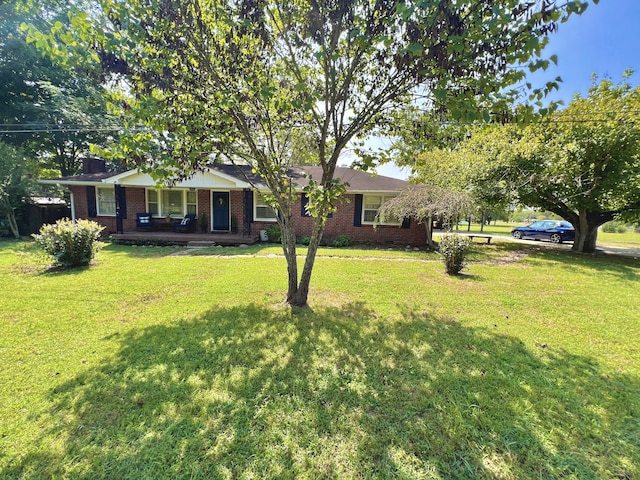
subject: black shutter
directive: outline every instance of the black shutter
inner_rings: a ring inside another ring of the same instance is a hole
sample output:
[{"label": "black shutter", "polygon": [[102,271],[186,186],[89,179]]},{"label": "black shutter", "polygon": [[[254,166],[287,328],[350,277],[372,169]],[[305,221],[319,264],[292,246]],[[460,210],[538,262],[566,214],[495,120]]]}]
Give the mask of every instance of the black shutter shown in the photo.
[{"label": "black shutter", "polygon": [[245,218],[245,222],[249,223],[253,223],[253,191],[249,189],[244,189],[244,199],[245,213],[244,211]]},{"label": "black shutter", "polygon": [[86,192],[87,198],[88,218],[96,218],[97,216],[96,190],[95,186],[87,186]]},{"label": "black shutter", "polygon": [[405,217],[403,220],[401,227],[401,228],[405,229],[409,229],[410,227],[410,217]]},{"label": "black shutter", "polygon": [[[303,193],[302,195],[301,193],[301,216],[304,217],[308,217],[312,216],[308,213],[306,207],[308,204],[309,200],[307,195]],[[327,215],[328,219],[333,217],[333,213],[331,213]]]},{"label": "black shutter", "polygon": [[363,194],[355,194],[354,211],[354,226],[361,226],[362,224],[363,197]]},{"label": "black shutter", "polygon": [[125,187],[119,186],[121,185],[116,185],[115,190],[116,201],[117,209],[118,214],[121,219],[127,219],[126,195]]}]

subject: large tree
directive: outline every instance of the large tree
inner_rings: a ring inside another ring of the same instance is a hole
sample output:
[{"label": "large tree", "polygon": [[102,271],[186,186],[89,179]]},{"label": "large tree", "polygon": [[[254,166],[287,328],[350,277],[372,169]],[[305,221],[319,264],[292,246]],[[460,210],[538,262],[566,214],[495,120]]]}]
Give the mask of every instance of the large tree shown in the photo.
[{"label": "large tree", "polygon": [[[121,76],[120,85],[128,84],[117,102],[133,125],[148,128],[122,140],[121,154],[135,158],[159,178],[179,178],[207,165],[212,153],[251,166],[271,192],[268,199],[277,210],[289,278],[287,302],[296,306],[306,306],[314,260],[327,218],[345,189],[333,176],[339,157],[355,138],[366,135],[384,114],[417,97],[436,108],[474,117],[482,116],[478,101],[499,100],[506,88],[524,79],[523,67],[534,69],[549,62],[540,56],[547,35],[555,31],[557,23],[586,8],[586,2],[568,1],[556,6],[554,1],[488,0],[447,1],[351,0],[243,0],[232,2],[213,0],[101,0],[99,8],[72,12],[72,31],[57,23],[51,33],[31,30],[31,39],[58,61],[92,61]],[[307,190],[314,226],[302,274],[298,274],[293,217],[294,186],[287,172],[294,155],[291,140],[302,130],[312,139],[315,163],[323,168],[321,177],[312,179]]]},{"label": "large tree", "polygon": [[40,159],[42,169],[57,171],[56,175],[66,176],[79,173],[82,157],[88,154],[90,144],[108,144],[118,131],[112,127],[118,122],[107,114],[99,70],[94,68],[92,72],[67,68],[44,57],[36,47],[26,42],[27,33],[20,28],[25,21],[35,26],[43,27],[53,22],[70,22],[66,15],[68,4],[59,0],[10,0],[0,4],[0,117],[2,140],[20,147],[25,152]]},{"label": "large tree", "polygon": [[577,230],[573,250],[586,253],[595,251],[599,226],[616,218],[634,219],[640,217],[640,126],[638,122],[640,109],[640,87],[633,87],[628,83],[615,84],[608,79],[592,85],[586,97],[576,96],[567,108],[548,115],[523,127],[514,125],[488,127],[475,132],[472,137],[457,148],[458,155],[474,157],[490,168],[484,171],[487,177],[511,190],[522,205],[541,208],[556,214],[573,224]]}]

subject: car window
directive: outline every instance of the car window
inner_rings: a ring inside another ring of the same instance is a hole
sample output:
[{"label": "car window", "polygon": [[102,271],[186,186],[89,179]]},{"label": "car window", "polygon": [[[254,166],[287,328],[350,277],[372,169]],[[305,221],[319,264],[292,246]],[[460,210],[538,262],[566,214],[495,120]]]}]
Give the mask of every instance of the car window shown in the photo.
[{"label": "car window", "polygon": [[543,228],[543,223],[545,222],[540,221],[532,223],[529,227],[535,229],[539,228]]}]

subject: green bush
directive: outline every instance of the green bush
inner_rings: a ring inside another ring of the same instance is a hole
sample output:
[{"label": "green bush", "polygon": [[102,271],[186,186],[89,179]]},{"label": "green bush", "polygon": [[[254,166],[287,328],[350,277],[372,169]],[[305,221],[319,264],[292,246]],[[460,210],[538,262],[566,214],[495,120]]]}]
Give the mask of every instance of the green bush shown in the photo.
[{"label": "green bush", "polygon": [[332,243],[332,246],[338,248],[348,247],[352,245],[352,240],[350,236],[345,234],[341,234],[336,237]]},{"label": "green bush", "polygon": [[604,224],[602,228],[603,232],[610,233],[624,233],[627,231],[627,227],[624,223],[616,221],[612,221]]},{"label": "green bush", "polygon": [[67,268],[88,265],[94,257],[99,247],[98,239],[104,227],[92,221],[86,220],[79,220],[75,222],[68,219],[62,219],[51,225],[42,226],[39,233],[33,235],[36,242],[46,253],[52,257],[57,265]]},{"label": "green bush", "polygon": [[442,236],[439,246],[439,251],[443,256],[446,272],[451,275],[459,273],[463,268],[465,263],[466,255],[471,245],[471,239],[457,234],[446,234]]},{"label": "green bush", "polygon": [[308,246],[310,243],[311,237],[309,236],[301,236],[297,241],[297,242],[299,245]]},{"label": "green bush", "polygon": [[279,226],[277,225],[272,225],[268,227],[267,226],[266,231],[269,241],[269,242],[276,243],[280,243],[281,241],[281,231]]}]

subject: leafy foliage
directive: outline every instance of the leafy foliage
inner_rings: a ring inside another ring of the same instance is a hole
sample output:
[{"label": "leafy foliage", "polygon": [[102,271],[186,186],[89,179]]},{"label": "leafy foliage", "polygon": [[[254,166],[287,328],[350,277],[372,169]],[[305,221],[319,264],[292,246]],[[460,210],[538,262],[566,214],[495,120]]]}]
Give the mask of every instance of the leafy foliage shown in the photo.
[{"label": "leafy foliage", "polygon": [[97,70],[67,68],[45,56],[33,45],[26,42],[27,33],[21,30],[21,24],[27,22],[38,28],[69,24],[67,13],[68,4],[55,0],[44,0],[37,2],[15,0],[1,3],[0,10],[0,83],[3,87],[0,93],[0,121],[3,125],[4,140],[22,148],[29,156],[40,159],[40,168],[49,175],[62,176],[72,175],[80,172],[82,156],[88,156],[90,142],[106,146],[116,137],[117,131],[113,127],[118,124],[117,119],[108,115],[99,74]]},{"label": "leafy foliage", "polygon": [[46,253],[52,257],[57,265],[67,268],[87,265],[91,262],[99,248],[98,238],[104,227],[93,221],[85,220],[78,220],[74,222],[68,219],[61,219],[54,224],[42,226],[39,233],[33,235],[36,242]]},{"label": "leafy foliage", "polygon": [[282,233],[280,227],[276,225],[271,225],[266,228],[266,230],[267,236],[269,240],[269,242],[276,243],[280,243],[282,240]]},{"label": "leafy foliage", "polygon": [[439,246],[439,250],[443,257],[446,273],[452,275],[458,274],[464,268],[466,256],[468,251],[471,246],[471,239],[454,233],[450,233],[442,236]]},{"label": "leafy foliage", "polygon": [[349,235],[345,234],[340,234],[333,240],[332,245],[333,247],[337,248],[341,248],[348,247],[352,245],[352,239]]}]

